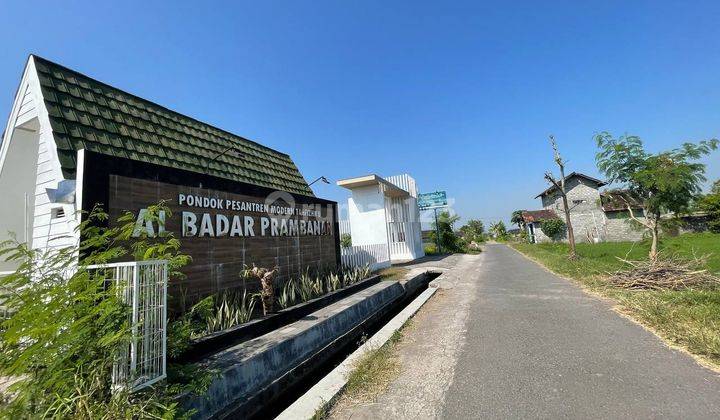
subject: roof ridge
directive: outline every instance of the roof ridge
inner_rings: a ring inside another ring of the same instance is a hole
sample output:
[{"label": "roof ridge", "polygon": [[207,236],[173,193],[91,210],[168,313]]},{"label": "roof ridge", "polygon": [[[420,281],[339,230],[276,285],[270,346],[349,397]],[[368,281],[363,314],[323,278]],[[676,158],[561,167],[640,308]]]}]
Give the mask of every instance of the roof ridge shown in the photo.
[{"label": "roof ridge", "polygon": [[282,152],[249,139],[193,117],[181,113],[166,107],[157,103],[121,89],[107,83],[94,78],[75,70],[35,54],[30,53],[30,57],[36,60],[38,60],[72,73],[76,75],[90,80],[103,86],[129,96],[138,100],[159,108],[170,113],[175,114],[183,118],[189,119],[217,130],[239,139],[253,144],[259,147],[290,158],[289,154]]}]

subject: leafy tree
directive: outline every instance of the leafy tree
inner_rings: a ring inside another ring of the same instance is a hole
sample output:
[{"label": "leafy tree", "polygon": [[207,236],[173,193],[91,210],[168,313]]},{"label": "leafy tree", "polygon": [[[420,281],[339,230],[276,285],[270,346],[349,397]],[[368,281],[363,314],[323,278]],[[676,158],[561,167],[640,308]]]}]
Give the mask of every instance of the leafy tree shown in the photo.
[{"label": "leafy tree", "polygon": [[[432,225],[433,229],[431,233],[431,238],[437,243],[439,242],[441,248],[450,252],[457,252],[461,250],[460,237],[455,233],[453,225],[459,220],[459,216],[455,215],[451,215],[448,211],[441,211],[437,217],[437,225],[434,221]],[[439,233],[439,241],[438,238],[438,231]]]},{"label": "leafy tree", "polygon": [[709,228],[712,232],[720,233],[720,180],[714,181],[714,183],[710,193],[701,198],[698,206],[700,210],[707,212],[710,217]]},{"label": "leafy tree", "polygon": [[554,240],[559,239],[566,230],[566,224],[561,219],[557,218],[552,218],[540,221],[540,228],[545,235]]},{"label": "leafy tree", "polygon": [[515,224],[522,230],[524,226],[524,222],[523,215],[522,215],[525,210],[517,210],[512,213],[511,218],[511,222]]},{"label": "leafy tree", "polygon": [[503,221],[499,221],[494,223],[490,225],[490,231],[496,239],[501,239],[507,236],[507,230],[505,225]]},{"label": "leafy tree", "polygon": [[693,201],[701,191],[700,186],[704,180],[705,165],[696,161],[718,147],[718,140],[714,139],[697,143],[685,143],[679,148],[657,153],[650,153],[645,150],[640,137],[626,135],[615,138],[606,131],[595,136],[599,151],[596,156],[597,167],[608,177],[609,181],[625,184],[631,195],[643,203],[645,219],[636,218],[630,203],[626,202],[629,214],[632,220],[645,228],[651,235],[650,261],[656,262],[658,254],[658,242],[661,214],[668,212],[679,214],[686,212]]},{"label": "leafy tree", "polygon": [[[7,402],[0,406],[0,418],[69,418],[92,419],[139,418],[168,418],[180,415],[177,403],[160,387],[135,394],[111,389],[112,366],[120,352],[127,347],[131,339],[128,305],[122,302],[118,291],[101,270],[88,269],[91,264],[103,264],[131,254],[135,259],[168,259],[170,271],[176,270],[190,259],[179,253],[179,242],[170,235],[160,238],[132,238],[135,223],[133,215],[122,216],[127,223],[107,228],[108,215],[95,209],[80,226],[83,241],[76,246],[45,251],[35,250],[13,239],[0,243],[0,256],[20,265],[16,272],[0,278],[0,294],[6,295],[3,304],[10,314],[0,325],[0,376],[19,378],[8,390]],[[145,217],[147,221],[161,222],[160,211],[170,212],[165,207],[150,207]]]},{"label": "leafy tree", "polygon": [[460,232],[464,239],[468,242],[482,242],[484,238],[484,225],[482,221],[478,220],[471,219],[464,225],[460,228]]},{"label": "leafy tree", "polygon": [[554,136],[549,137],[554,153],[554,160],[560,171],[560,178],[558,181],[551,172],[546,172],[545,177],[559,192],[561,196],[565,218],[565,222],[568,235],[569,249],[569,257],[572,261],[577,258],[576,247],[573,228],[570,216],[570,212],[565,185],[565,167],[566,161],[563,160],[559,152]]}]

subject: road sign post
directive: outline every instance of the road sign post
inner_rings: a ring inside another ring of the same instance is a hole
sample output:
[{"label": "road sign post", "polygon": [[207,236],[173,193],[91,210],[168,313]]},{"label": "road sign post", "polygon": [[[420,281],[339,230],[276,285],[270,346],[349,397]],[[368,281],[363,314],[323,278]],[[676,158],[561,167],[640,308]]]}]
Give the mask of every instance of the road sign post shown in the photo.
[{"label": "road sign post", "polygon": [[440,233],[437,214],[437,207],[432,210],[434,210],[436,233],[436,244],[437,252],[441,254],[442,250],[440,239]]},{"label": "road sign post", "polygon": [[437,212],[438,208],[447,207],[447,196],[445,191],[434,191],[436,192],[418,194],[418,206],[420,210],[426,210],[433,209],[434,211],[435,226],[436,232],[436,246],[439,254],[442,250],[440,239],[440,232]]}]

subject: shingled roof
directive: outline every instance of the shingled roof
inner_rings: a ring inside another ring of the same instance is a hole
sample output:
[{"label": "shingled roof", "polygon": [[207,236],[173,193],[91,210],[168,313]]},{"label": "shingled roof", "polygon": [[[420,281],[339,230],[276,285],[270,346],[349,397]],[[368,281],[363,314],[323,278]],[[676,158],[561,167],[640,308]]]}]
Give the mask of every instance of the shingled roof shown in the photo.
[{"label": "shingled roof", "polygon": [[554,219],[559,217],[553,210],[543,209],[544,210],[523,211],[522,216],[525,223],[539,222],[543,220]]},{"label": "shingled roof", "polygon": [[[585,174],[577,172],[573,172],[568,175],[564,178],[566,183],[571,179],[576,177],[585,179],[596,184],[598,188],[607,184],[607,183],[603,181],[593,177],[591,177]],[[557,188],[553,185],[552,185],[546,189],[534,198],[537,198],[550,193]]]},{"label": "shingled roof", "polygon": [[[74,179],[76,171],[76,152],[80,149],[186,170],[305,195],[314,195],[294,163],[288,155],[183,115],[39,57],[33,56],[41,86],[42,94],[49,116],[63,173],[66,178]],[[227,153],[216,157],[232,145],[240,154]]]}]

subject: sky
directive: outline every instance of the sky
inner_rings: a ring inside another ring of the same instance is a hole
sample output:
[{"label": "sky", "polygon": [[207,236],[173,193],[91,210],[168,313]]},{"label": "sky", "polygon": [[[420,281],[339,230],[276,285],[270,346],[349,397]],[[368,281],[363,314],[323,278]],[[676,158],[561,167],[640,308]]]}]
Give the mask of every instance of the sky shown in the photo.
[{"label": "sky", "polygon": [[[532,198],[547,187],[543,172],[554,169],[548,135],[554,134],[570,170],[601,177],[595,166],[593,134],[603,131],[640,135],[651,152],[674,148],[684,142],[720,137],[720,38],[717,31],[720,2],[610,1],[497,1],[439,2],[361,1],[136,2],[68,1],[61,2],[3,1],[0,11],[0,115],[8,115],[26,58],[31,52],[164,106],[289,154],[308,181],[325,175],[333,184],[313,184],[316,195],[346,204],[348,191],[335,185],[335,180],[374,173],[384,176],[408,173],[416,179],[422,193],[445,189],[462,220],[506,221],[514,209],[540,209],[540,201]],[[708,179],[720,179],[720,151],[705,159]]]}]

